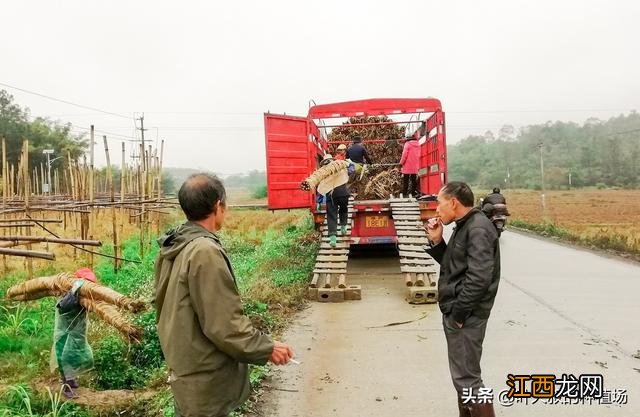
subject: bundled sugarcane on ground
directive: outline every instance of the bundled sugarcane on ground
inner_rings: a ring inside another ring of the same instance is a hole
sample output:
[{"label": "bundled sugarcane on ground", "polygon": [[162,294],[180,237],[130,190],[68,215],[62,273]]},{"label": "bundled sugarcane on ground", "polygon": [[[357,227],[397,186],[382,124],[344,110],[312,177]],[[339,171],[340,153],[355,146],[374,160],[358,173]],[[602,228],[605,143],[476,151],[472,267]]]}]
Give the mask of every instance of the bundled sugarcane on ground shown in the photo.
[{"label": "bundled sugarcane on ground", "polygon": [[[344,123],[350,125],[356,124],[387,123],[383,124],[360,126],[343,126],[332,129],[328,136],[329,142],[344,142],[348,147],[355,136],[361,136],[368,153],[375,165],[383,165],[371,167],[361,180],[358,176],[353,176],[349,183],[350,193],[360,200],[367,199],[387,199],[391,193],[397,195],[401,192],[401,176],[398,164],[402,156],[403,142],[406,133],[404,125],[388,124],[393,121],[385,116],[373,116],[369,117],[351,117]],[[330,153],[335,154],[338,143],[333,143],[330,147]],[[380,140],[385,142],[366,142],[372,140]]]},{"label": "bundled sugarcane on ground", "polygon": [[[130,298],[115,291],[105,286],[90,282],[84,282],[78,291],[80,304],[88,311],[96,314],[104,321],[115,328],[131,341],[139,341],[143,331],[130,323],[127,317],[119,310],[125,310],[135,314],[144,311],[148,305],[143,301]],[[53,276],[41,277],[28,280],[10,287],[7,291],[6,296],[9,300],[22,301],[34,300],[52,296],[57,297],[65,295],[72,289],[77,278],[68,273],[63,273]]]}]

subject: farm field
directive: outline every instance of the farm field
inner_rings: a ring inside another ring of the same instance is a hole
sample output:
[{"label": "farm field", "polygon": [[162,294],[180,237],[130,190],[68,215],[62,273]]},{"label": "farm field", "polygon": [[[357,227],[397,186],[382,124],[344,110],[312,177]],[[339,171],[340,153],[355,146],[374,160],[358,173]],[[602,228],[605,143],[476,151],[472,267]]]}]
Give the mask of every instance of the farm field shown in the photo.
[{"label": "farm field", "polygon": [[[640,190],[586,189],[546,191],[547,216],[543,218],[540,201],[540,192],[531,190],[508,190],[504,192],[511,215],[510,222],[516,225],[523,221],[522,226],[536,226],[542,231],[546,228],[549,234],[570,234],[574,238],[604,249],[613,249],[626,252],[640,253]],[[554,233],[554,229],[560,229],[558,233]]]},{"label": "farm field", "polygon": [[[317,245],[308,213],[304,210],[275,212],[260,210],[231,209],[220,236],[232,262],[247,313],[259,328],[274,335],[280,334],[291,314],[303,304],[305,286],[312,266]],[[62,417],[79,416],[83,417],[121,415],[122,411],[138,416],[172,415],[173,405],[166,381],[166,372],[155,329],[155,314],[152,308],[132,318],[133,323],[144,329],[144,341],[138,345],[130,345],[113,329],[94,316],[90,314],[89,340],[94,352],[95,369],[81,378],[80,398],[74,402],[58,402],[57,415]],[[34,415],[48,415],[56,408],[55,399],[59,392],[57,377],[48,367],[53,332],[55,299],[51,297],[25,303],[10,302],[3,298],[7,288],[28,278],[23,259],[8,258],[8,265],[0,280],[0,415],[18,417],[30,415],[25,406],[29,402]],[[134,217],[129,225],[128,215],[117,219],[118,227],[122,227],[122,256],[143,261],[125,264],[116,274],[113,270],[113,260],[94,255],[94,270],[102,283],[122,293],[150,300],[153,292],[153,265],[157,250],[155,239],[158,231],[182,221],[178,208],[158,224],[151,222],[145,243],[144,255],[141,259],[139,229]],[[34,276],[50,275],[63,271],[73,271],[76,267],[89,265],[90,256],[61,245],[49,245],[57,257],[57,261],[33,260]],[[92,214],[91,223],[94,237],[106,243],[96,251],[111,253],[111,212]],[[254,367],[251,380],[256,384],[268,374],[269,367]],[[56,231],[68,238],[75,234],[74,224],[67,223],[67,230],[62,223],[55,226]],[[34,249],[45,249],[45,244],[33,244]]]}]

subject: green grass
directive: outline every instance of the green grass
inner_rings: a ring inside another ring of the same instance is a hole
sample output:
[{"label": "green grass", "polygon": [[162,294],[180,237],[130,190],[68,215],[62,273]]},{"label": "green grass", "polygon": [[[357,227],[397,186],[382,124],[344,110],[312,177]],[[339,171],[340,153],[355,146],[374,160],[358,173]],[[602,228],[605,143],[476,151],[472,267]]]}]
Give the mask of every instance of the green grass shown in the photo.
[{"label": "green grass", "polygon": [[61,391],[53,392],[48,388],[45,393],[35,393],[27,386],[18,384],[13,386],[0,397],[0,417],[89,417],[88,412],[72,402],[66,401],[62,395]]},{"label": "green grass", "polygon": [[[276,229],[225,230],[221,235],[222,242],[231,260],[243,300],[246,313],[258,327],[267,332],[278,332],[282,327],[284,316],[302,303],[305,285],[312,270],[317,246],[310,218],[299,223]],[[88,383],[95,389],[144,389],[161,387],[166,379],[166,369],[162,355],[155,325],[155,312],[152,308],[134,319],[135,323],[144,329],[145,337],[141,344],[129,344],[117,332],[94,317],[90,319],[89,340],[94,352],[95,368]],[[28,383],[34,379],[49,375],[49,357],[53,335],[55,298],[50,298],[19,304],[0,301],[0,366],[3,384]],[[140,259],[139,238],[135,236],[124,242],[123,256],[142,263],[124,263],[116,273],[111,260],[103,259],[94,269],[101,283],[127,295],[150,299],[153,291],[153,266],[158,249],[155,243],[146,248],[145,258]],[[19,396],[15,389],[0,397],[0,416],[29,416],[24,402],[27,397],[32,405],[36,404],[32,415],[46,415],[52,411],[46,407],[47,394],[24,391]],[[132,416],[173,416],[173,404],[170,392],[166,387],[157,391],[152,399],[131,404],[127,411]],[[62,409],[61,417],[74,416],[105,416],[115,415],[103,411],[98,414],[74,406]],[[269,372],[269,366],[251,366],[250,381],[256,389]],[[4,295],[8,287],[27,278],[25,273],[15,273],[0,280],[0,296]],[[36,273],[40,276],[59,272],[51,269]],[[102,251],[112,254],[114,248],[107,246]]]},{"label": "green grass", "polygon": [[14,383],[25,382],[47,371],[49,364],[49,354],[54,324],[54,310],[55,300],[49,298],[25,303],[8,301],[4,298],[7,289],[11,286],[22,281],[26,278],[26,272],[15,272],[4,277],[0,282],[0,368],[1,372],[0,383]]}]

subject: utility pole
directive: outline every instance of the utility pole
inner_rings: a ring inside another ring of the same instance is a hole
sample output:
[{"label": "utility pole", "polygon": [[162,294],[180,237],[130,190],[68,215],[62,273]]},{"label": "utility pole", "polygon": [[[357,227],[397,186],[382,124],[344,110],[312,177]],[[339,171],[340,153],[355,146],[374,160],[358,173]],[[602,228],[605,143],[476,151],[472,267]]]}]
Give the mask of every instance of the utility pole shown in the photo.
[{"label": "utility pole", "polygon": [[44,183],[43,185],[43,189],[42,191],[48,195],[51,195],[51,165],[52,161],[50,159],[50,155],[54,153],[54,149],[45,149],[41,152],[46,155],[47,173],[47,180],[46,187]]},{"label": "utility pole", "polygon": [[546,209],[545,194],[544,173],[543,150],[543,144],[541,141],[538,145],[538,146],[540,153],[540,162],[541,184],[541,199],[542,215],[543,219],[546,218]]},{"label": "utility pole", "polygon": [[[141,126],[139,130],[141,131],[141,138],[142,148],[144,151],[145,147],[145,144],[144,133],[146,129],[144,129],[144,114],[139,118],[141,125]],[[142,170],[145,171],[146,167],[145,158],[141,158],[142,166]]]},{"label": "utility pole", "polygon": [[141,165],[141,176],[142,174],[140,192],[143,200],[146,195],[147,184],[147,180],[146,176],[147,172],[147,167],[145,155],[145,148],[144,131],[145,133],[144,124],[144,115],[143,113],[139,119],[141,124],[140,130],[141,132],[141,153],[139,157]]}]

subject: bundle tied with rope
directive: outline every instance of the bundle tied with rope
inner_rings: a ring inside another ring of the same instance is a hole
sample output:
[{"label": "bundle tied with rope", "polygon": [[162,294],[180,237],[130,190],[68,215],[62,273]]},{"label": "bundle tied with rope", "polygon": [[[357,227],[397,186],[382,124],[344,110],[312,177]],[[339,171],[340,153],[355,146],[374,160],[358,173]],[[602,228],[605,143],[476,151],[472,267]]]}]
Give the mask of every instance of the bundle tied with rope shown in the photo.
[{"label": "bundle tied with rope", "polygon": [[[133,313],[143,312],[147,307],[147,303],[142,300],[131,298],[100,284],[85,281],[78,291],[81,305],[91,312],[96,314],[107,323],[115,328],[127,338],[135,341],[140,340],[143,331],[130,323],[129,319],[121,313],[120,309]],[[34,300],[50,296],[58,297],[62,296],[72,289],[74,282],[78,279],[67,272],[52,276],[40,277],[25,281],[9,288],[6,293],[6,297],[11,300],[20,301]]]},{"label": "bundle tied with rope", "polygon": [[333,161],[326,165],[319,168],[314,172],[307,178],[301,182],[300,188],[304,191],[308,191],[315,190],[321,182],[329,177],[338,173],[342,170],[347,170],[348,166],[349,166],[348,162],[341,160],[336,160],[338,161]]}]

